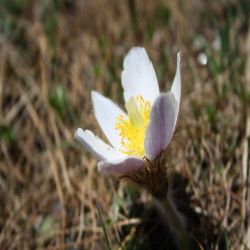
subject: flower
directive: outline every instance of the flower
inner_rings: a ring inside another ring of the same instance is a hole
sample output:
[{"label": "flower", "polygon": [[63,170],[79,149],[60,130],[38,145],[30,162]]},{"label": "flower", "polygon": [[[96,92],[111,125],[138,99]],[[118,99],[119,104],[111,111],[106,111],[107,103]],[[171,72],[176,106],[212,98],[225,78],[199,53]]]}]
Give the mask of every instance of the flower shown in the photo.
[{"label": "flower", "polygon": [[101,128],[111,145],[107,144],[102,140],[96,136],[89,130],[83,130],[79,127],[75,133],[75,138],[89,151],[98,159],[98,170],[104,173],[112,173],[127,174],[143,167],[145,159],[152,161],[169,145],[173,135],[178,115],[181,91],[180,60],[180,53],[177,54],[177,61],[176,74],[170,91],[164,93],[160,93],[156,75],[152,64],[144,48],[136,47],[129,51],[124,60],[122,73],[121,77],[124,94],[126,113],[109,99],[94,91],[91,92],[95,116]]}]

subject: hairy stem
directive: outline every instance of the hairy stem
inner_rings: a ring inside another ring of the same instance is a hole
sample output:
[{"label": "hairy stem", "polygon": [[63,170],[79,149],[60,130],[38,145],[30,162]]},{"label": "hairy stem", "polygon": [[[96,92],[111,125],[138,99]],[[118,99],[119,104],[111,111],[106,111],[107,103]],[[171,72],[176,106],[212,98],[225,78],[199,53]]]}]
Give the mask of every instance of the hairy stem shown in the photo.
[{"label": "hairy stem", "polygon": [[188,233],[186,231],[183,225],[180,217],[178,213],[174,207],[171,204],[168,198],[169,197],[167,197],[163,199],[161,198],[157,198],[155,199],[157,207],[161,213],[166,223],[171,229],[174,234],[175,234],[177,241],[177,242],[179,249],[183,250],[187,250],[191,249],[191,244],[192,240]]}]

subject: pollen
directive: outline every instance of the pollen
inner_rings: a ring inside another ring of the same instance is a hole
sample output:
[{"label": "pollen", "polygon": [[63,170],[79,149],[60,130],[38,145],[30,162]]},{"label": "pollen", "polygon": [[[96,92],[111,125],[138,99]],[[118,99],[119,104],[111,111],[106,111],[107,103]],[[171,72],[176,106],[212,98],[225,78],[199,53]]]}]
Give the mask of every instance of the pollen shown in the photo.
[{"label": "pollen", "polygon": [[127,114],[128,112],[128,117],[126,117],[122,114],[116,117],[117,120],[115,124],[115,127],[119,132],[121,139],[121,146],[120,150],[121,152],[130,156],[136,156],[141,158],[145,155],[144,142],[145,134],[149,121],[151,108],[150,101],[144,100],[142,96],[136,96],[134,99],[132,96],[126,104]]}]

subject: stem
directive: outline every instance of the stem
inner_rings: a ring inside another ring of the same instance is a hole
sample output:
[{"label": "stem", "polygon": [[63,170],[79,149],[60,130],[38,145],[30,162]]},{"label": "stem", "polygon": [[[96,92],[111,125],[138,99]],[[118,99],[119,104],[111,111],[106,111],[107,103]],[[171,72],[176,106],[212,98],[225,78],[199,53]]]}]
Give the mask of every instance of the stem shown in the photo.
[{"label": "stem", "polygon": [[168,225],[169,225],[173,232],[176,236],[178,245],[181,250],[186,250],[190,249],[191,244],[191,239],[187,232],[186,231],[182,223],[177,211],[175,209],[171,204],[167,196],[165,199],[156,199],[156,204],[158,208],[163,216],[163,218]]}]

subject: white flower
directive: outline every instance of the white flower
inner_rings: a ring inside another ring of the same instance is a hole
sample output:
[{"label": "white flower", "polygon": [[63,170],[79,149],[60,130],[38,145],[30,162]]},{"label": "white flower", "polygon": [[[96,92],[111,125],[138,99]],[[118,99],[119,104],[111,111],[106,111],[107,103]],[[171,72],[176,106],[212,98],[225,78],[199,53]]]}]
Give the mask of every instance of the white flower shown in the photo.
[{"label": "white flower", "polygon": [[111,172],[123,174],[131,172],[143,167],[145,157],[150,160],[154,160],[169,144],[173,135],[178,115],[181,91],[180,60],[180,52],[177,56],[177,61],[176,74],[170,91],[166,93],[160,93],[156,75],[152,64],[144,48],[136,47],[131,49],[125,58],[123,65],[124,68],[121,77],[127,114],[109,99],[92,90],[92,98],[95,116],[101,128],[111,145],[107,144],[97,137],[89,130],[82,130],[80,127],[75,133],[75,138],[100,161],[98,163],[98,169],[105,174]]}]

